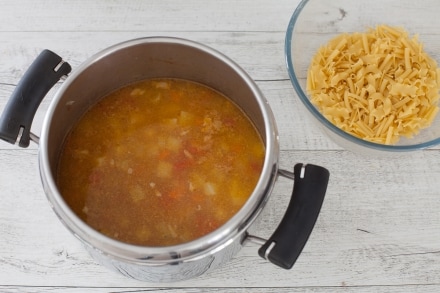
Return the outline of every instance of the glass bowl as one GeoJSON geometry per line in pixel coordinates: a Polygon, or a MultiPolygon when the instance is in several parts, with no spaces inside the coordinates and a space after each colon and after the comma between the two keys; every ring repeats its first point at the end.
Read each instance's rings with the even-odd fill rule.
{"type": "Polygon", "coordinates": [[[388,145],[367,141],[342,130],[327,120],[311,102],[306,90],[307,74],[310,63],[320,47],[325,45],[333,38],[343,33],[366,32],[368,28],[373,28],[382,24],[404,28],[411,36],[418,35],[419,42],[423,44],[424,51],[434,59],[440,66],[440,18],[437,13],[440,9],[440,1],[436,0],[415,1],[411,0],[374,0],[364,1],[342,0],[303,0],[299,4],[293,14],[288,26],[285,42],[285,50],[288,73],[296,93],[315,121],[320,125],[322,130],[327,134],[338,144],[346,149],[362,152],[369,151],[378,151],[401,152],[417,150],[432,147],[440,143],[440,112],[429,127],[422,130],[411,138],[402,137],[395,145],[388,145]]]}

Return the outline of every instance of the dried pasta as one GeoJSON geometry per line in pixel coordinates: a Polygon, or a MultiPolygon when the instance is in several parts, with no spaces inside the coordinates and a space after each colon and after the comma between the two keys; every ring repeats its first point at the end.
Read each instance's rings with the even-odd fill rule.
{"type": "Polygon", "coordinates": [[[334,38],[326,45],[320,48],[313,58],[308,71],[307,82],[307,90],[312,102],[328,120],[343,130],[355,136],[372,142],[390,145],[396,143],[402,136],[410,138],[431,124],[439,110],[440,71],[435,60],[430,57],[424,50],[417,36],[410,38],[408,32],[401,28],[384,25],[380,25],[364,33],[342,34],[334,38]]]}

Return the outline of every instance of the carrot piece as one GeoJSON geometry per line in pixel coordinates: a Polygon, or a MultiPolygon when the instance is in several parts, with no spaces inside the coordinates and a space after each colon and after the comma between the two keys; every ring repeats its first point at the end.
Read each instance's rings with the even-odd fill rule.
{"type": "Polygon", "coordinates": [[[182,197],[183,197],[187,190],[183,184],[184,183],[179,183],[179,184],[169,191],[168,196],[173,199],[178,199],[182,197]]]}
{"type": "Polygon", "coordinates": [[[158,158],[162,160],[165,159],[166,159],[170,156],[171,152],[167,149],[163,149],[159,151],[159,153],[158,158]]]}
{"type": "Polygon", "coordinates": [[[178,102],[181,100],[182,96],[180,92],[176,91],[170,91],[170,97],[172,101],[177,103],[178,102]]]}
{"type": "Polygon", "coordinates": [[[171,190],[168,194],[168,196],[174,199],[180,198],[182,195],[182,194],[179,190],[175,189],[173,190],[171,190]]]}
{"type": "Polygon", "coordinates": [[[195,192],[191,194],[190,199],[195,203],[200,203],[204,201],[205,197],[205,195],[200,192],[195,192]]]}

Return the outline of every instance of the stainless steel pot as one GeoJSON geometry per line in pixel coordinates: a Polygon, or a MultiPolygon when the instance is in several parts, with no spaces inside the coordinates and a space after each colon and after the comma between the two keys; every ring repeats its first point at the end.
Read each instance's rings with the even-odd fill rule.
{"type": "Polygon", "coordinates": [[[154,282],[167,282],[193,278],[231,259],[247,240],[262,244],[259,255],[286,269],[291,268],[302,250],[312,230],[319,213],[326,191],[329,175],[326,169],[313,165],[297,164],[292,172],[278,169],[279,150],[278,136],[274,117],[267,102],[253,80],[234,62],[220,53],[204,45],[187,40],[164,37],[153,37],[128,41],[106,49],[90,58],[69,76],[56,93],[45,117],[40,138],[30,132],[33,117],[41,101],[50,89],[60,78],[69,74],[71,69],[59,56],[47,50],[43,51],[26,73],[11,97],[0,119],[0,138],[26,148],[31,140],[39,144],[39,162],[41,178],[47,197],[55,212],[64,224],[85,246],[93,258],[103,265],[132,278],[154,282]],[[167,247],[148,247],[126,244],[104,236],[87,225],[69,208],[59,191],[56,182],[58,158],[65,138],[73,126],[90,107],[105,95],[125,85],[145,79],[158,77],[170,77],[191,80],[204,84],[221,92],[235,102],[252,120],[263,139],[266,149],[264,165],[258,184],[243,208],[225,224],[214,232],[191,242],[167,247]],[[295,180],[291,201],[280,225],[268,241],[246,233],[265,205],[279,174],[295,180]]]}

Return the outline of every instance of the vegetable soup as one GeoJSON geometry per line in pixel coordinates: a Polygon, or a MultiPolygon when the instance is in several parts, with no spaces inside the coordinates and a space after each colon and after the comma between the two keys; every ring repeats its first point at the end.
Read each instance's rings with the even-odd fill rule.
{"type": "Polygon", "coordinates": [[[81,219],[96,230],[112,238],[135,245],[158,246],[175,245],[193,240],[213,231],[225,223],[241,208],[255,188],[263,167],[265,149],[261,138],[248,117],[233,103],[219,92],[198,83],[176,79],[153,79],[139,82],[120,89],[103,98],[86,113],[69,134],[63,147],[58,168],[58,187],[66,202],[81,219]]]}

